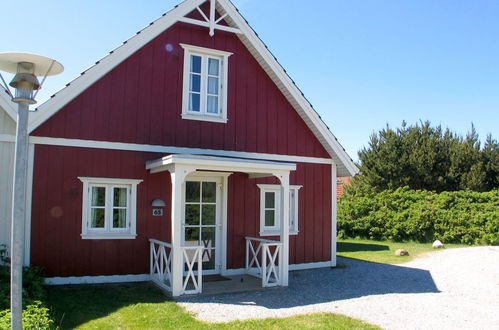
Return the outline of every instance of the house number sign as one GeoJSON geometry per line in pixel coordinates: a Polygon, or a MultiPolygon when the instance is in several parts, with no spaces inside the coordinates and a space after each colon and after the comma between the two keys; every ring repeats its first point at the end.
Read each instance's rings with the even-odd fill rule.
{"type": "Polygon", "coordinates": [[[163,216],[163,209],[153,209],[152,214],[154,216],[163,216]]]}

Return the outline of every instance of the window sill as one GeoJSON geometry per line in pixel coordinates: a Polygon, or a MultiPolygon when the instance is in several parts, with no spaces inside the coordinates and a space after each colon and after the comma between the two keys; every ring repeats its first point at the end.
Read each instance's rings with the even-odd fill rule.
{"type": "Polygon", "coordinates": [[[227,123],[227,118],[215,117],[203,115],[202,114],[198,115],[186,113],[182,113],[182,119],[192,120],[203,121],[221,123],[227,123]]]}
{"type": "MultiPolygon", "coordinates": [[[[259,232],[260,236],[280,236],[280,231],[276,230],[278,231],[269,231],[259,232]]],[[[291,231],[290,230],[289,235],[298,235],[298,231],[291,231]]]]}
{"type": "Polygon", "coordinates": [[[82,239],[135,239],[137,235],[135,234],[112,234],[108,233],[104,234],[93,234],[95,233],[90,234],[86,233],[88,234],[81,234],[82,239]]]}

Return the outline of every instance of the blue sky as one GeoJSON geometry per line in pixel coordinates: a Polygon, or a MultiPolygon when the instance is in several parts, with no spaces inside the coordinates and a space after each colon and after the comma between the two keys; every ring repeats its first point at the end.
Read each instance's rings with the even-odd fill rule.
{"type": "MultiPolygon", "coordinates": [[[[301,89],[353,159],[357,159],[357,151],[367,144],[370,134],[388,124],[393,127],[399,126],[403,119],[411,123],[427,119],[462,134],[466,133],[474,123],[483,140],[488,132],[499,139],[499,0],[332,0],[322,1],[284,0],[232,0],[301,89]]],[[[58,76],[48,78],[43,90],[38,94],[39,104],[121,43],[177,4],[178,0],[118,1],[73,1],[51,0],[41,1],[27,0],[22,2],[24,10],[19,9],[19,2],[5,1],[0,14],[0,28],[2,32],[0,51],[26,51],[55,58],[65,66],[65,72],[58,76]],[[21,17],[30,23],[20,28],[21,17]]]]}

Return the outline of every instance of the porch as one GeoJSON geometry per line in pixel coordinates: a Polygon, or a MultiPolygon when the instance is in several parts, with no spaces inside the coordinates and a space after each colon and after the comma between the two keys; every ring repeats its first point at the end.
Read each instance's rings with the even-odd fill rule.
{"type": "MultiPolygon", "coordinates": [[[[214,294],[256,291],[266,288],[279,286],[283,286],[283,273],[279,261],[282,254],[282,244],[277,241],[246,237],[246,269],[236,271],[237,275],[203,275],[202,265],[207,256],[203,253],[205,246],[181,247],[184,265],[184,270],[182,276],[182,289],[181,294],[214,294]]],[[[173,271],[172,266],[173,248],[172,244],[150,238],[150,280],[166,291],[172,294],[172,275],[173,271]]]]}
{"type": "Polygon", "coordinates": [[[288,285],[289,241],[289,212],[290,194],[289,173],[296,169],[296,165],[288,163],[229,158],[186,155],[170,155],[157,160],[147,162],[146,168],[152,173],[169,171],[171,179],[171,241],[166,242],[150,238],[150,275],[153,282],[174,296],[214,292],[219,292],[222,286],[226,292],[235,292],[259,289],[269,287],[288,285]],[[275,213],[275,221],[278,225],[275,234],[280,240],[272,240],[249,236],[242,238],[245,242],[244,261],[244,268],[228,269],[227,260],[227,211],[228,177],[235,172],[245,173],[248,179],[253,179],[273,176],[277,178],[281,188],[276,197],[281,206],[281,213],[275,213]],[[218,274],[222,279],[218,281],[203,281],[204,276],[218,274]]]}

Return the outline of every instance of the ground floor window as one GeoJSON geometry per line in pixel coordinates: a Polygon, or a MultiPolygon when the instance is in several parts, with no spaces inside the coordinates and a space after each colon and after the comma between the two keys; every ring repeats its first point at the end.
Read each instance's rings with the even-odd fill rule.
{"type": "MultiPolygon", "coordinates": [[[[280,235],[281,198],[281,186],[272,184],[258,184],[260,191],[260,235],[265,236],[280,235]]],[[[289,195],[289,231],[290,235],[294,235],[298,234],[298,193],[301,186],[297,185],[290,185],[289,195]]]]}
{"type": "Polygon", "coordinates": [[[81,177],[79,178],[83,183],[82,227],[82,233],[81,235],[83,239],[132,239],[136,237],[136,215],[137,185],[143,180],[127,179],[81,177]]]}

